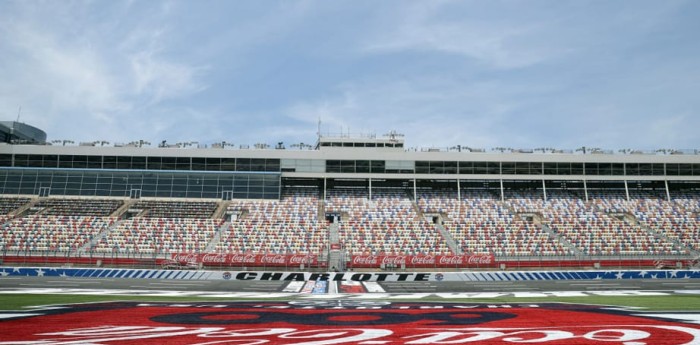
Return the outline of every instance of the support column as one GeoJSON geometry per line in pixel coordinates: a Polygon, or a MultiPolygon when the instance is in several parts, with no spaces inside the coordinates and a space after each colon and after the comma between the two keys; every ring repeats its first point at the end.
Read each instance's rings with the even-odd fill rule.
{"type": "Polygon", "coordinates": [[[671,202],[670,192],[668,184],[668,180],[664,180],[665,185],[665,189],[667,198],[667,201],[671,202]]]}
{"type": "Polygon", "coordinates": [[[369,198],[368,200],[372,201],[372,180],[373,179],[369,178],[369,186],[368,184],[369,189],[368,194],[369,198]]]}
{"type": "Polygon", "coordinates": [[[584,187],[585,201],[588,202],[589,200],[587,186],[586,180],[584,178],[583,183],[584,187]]]}
{"type": "Polygon", "coordinates": [[[630,199],[628,187],[628,182],[626,179],[624,182],[625,186],[626,200],[629,201],[630,199]]]}
{"type": "Polygon", "coordinates": [[[542,183],[543,191],[544,201],[546,202],[548,200],[547,195],[545,183],[545,181],[543,178],[542,183]]]}
{"type": "Polygon", "coordinates": [[[414,202],[417,202],[417,183],[415,177],[413,180],[413,190],[414,202]]]}
{"type": "Polygon", "coordinates": [[[504,188],[503,183],[503,179],[501,179],[499,180],[500,184],[501,200],[501,201],[505,201],[504,188]]]}
{"type": "Polygon", "coordinates": [[[461,203],[461,189],[460,180],[458,177],[457,182],[457,193],[458,199],[461,203]]]}

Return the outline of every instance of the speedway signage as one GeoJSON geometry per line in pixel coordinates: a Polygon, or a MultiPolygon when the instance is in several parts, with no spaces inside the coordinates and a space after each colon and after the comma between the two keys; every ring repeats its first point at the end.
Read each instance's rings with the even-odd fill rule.
{"type": "MultiPolygon", "coordinates": [[[[496,263],[493,254],[465,254],[463,255],[353,255],[347,266],[351,268],[384,268],[388,267],[431,268],[456,268],[479,267],[491,267],[496,263]]],[[[316,267],[326,264],[318,261],[318,256],[314,254],[260,254],[248,253],[232,254],[210,253],[199,254],[195,253],[179,253],[171,255],[171,259],[182,263],[201,263],[205,266],[276,267],[298,267],[302,265],[316,267]]]]}
{"type": "Polygon", "coordinates": [[[478,267],[492,267],[495,262],[493,254],[466,254],[464,255],[353,255],[351,260],[348,264],[348,267],[361,268],[409,267],[412,268],[455,268],[478,267]]]}
{"type": "Polygon", "coordinates": [[[395,282],[407,281],[412,282],[425,282],[430,281],[432,276],[433,280],[437,279],[435,276],[439,275],[441,280],[444,279],[444,274],[420,273],[368,273],[370,272],[360,273],[347,272],[341,273],[330,273],[286,272],[225,272],[221,273],[221,277],[225,280],[249,280],[272,281],[298,281],[302,282],[311,281],[325,281],[346,282],[350,281],[357,282],[382,282],[386,281],[395,282]]]}
{"type": "Polygon", "coordinates": [[[258,254],[248,253],[232,254],[210,253],[199,254],[195,253],[179,253],[171,255],[171,259],[182,263],[201,263],[205,266],[231,266],[272,267],[299,267],[304,264],[306,267],[313,266],[319,266],[317,255],[309,254],[258,254]]]}
{"type": "Polygon", "coordinates": [[[697,314],[671,314],[657,314],[652,317],[637,315],[633,312],[585,305],[536,304],[408,303],[395,303],[383,301],[361,301],[334,300],[329,301],[255,302],[228,303],[216,302],[185,304],[123,302],[68,305],[60,308],[34,309],[29,312],[0,312],[0,345],[19,344],[131,344],[155,343],[211,345],[216,344],[288,344],[305,345],[350,344],[502,344],[655,345],[700,344],[700,326],[683,320],[697,318],[697,314]]]}

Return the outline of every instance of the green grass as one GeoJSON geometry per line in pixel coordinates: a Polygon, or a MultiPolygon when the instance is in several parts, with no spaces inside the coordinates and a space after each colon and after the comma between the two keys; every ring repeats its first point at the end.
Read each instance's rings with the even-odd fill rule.
{"type": "MultiPolygon", "coordinates": [[[[445,299],[435,298],[415,300],[403,300],[414,302],[444,302],[477,303],[500,304],[506,303],[515,304],[530,304],[558,302],[576,304],[586,304],[644,308],[653,311],[700,311],[700,297],[696,295],[672,295],[668,296],[604,296],[570,297],[526,298],[461,299],[445,299]]],[[[24,295],[12,294],[0,294],[0,310],[21,310],[32,306],[62,304],[121,301],[158,302],[174,302],[179,303],[192,302],[245,301],[245,299],[214,298],[174,297],[127,296],[64,295],[60,294],[28,294],[24,295]]],[[[273,301],[286,300],[288,299],[269,299],[273,301]]]]}

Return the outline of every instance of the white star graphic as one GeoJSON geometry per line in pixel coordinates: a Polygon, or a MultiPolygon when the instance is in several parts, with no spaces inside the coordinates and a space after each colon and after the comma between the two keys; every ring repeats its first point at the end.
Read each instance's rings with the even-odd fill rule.
{"type": "Polygon", "coordinates": [[[623,272],[619,272],[615,275],[616,277],[616,279],[623,279],[624,274],[623,272]]]}
{"type": "Polygon", "coordinates": [[[16,273],[20,273],[20,269],[18,267],[14,267],[16,268],[13,268],[13,272],[16,273]]]}
{"type": "Polygon", "coordinates": [[[651,276],[652,279],[657,279],[657,274],[654,274],[652,275],[651,276]]]}
{"type": "Polygon", "coordinates": [[[36,269],[37,276],[42,277],[44,276],[45,273],[46,272],[40,269],[38,269],[37,271],[36,269]]]}
{"type": "Polygon", "coordinates": [[[10,273],[3,270],[4,271],[0,272],[0,275],[4,277],[9,276],[10,274],[10,273]]]}
{"type": "Polygon", "coordinates": [[[640,271],[639,274],[641,278],[642,276],[642,278],[646,276],[647,274],[648,276],[648,272],[646,271],[640,271]]]}
{"type": "Polygon", "coordinates": [[[64,272],[62,272],[59,276],[64,278],[69,276],[64,272]]]}
{"type": "Polygon", "coordinates": [[[595,280],[602,280],[602,277],[599,275],[598,274],[595,278],[595,280]]]}
{"type": "Polygon", "coordinates": [[[670,276],[676,278],[674,277],[678,277],[677,276],[678,271],[671,271],[671,272],[670,276]]]}

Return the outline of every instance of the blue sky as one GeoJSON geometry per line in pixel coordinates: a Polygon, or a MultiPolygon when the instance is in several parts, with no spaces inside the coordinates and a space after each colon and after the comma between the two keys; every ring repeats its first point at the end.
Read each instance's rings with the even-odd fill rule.
{"type": "Polygon", "coordinates": [[[315,142],[319,118],[323,132],[373,133],[380,135],[395,130],[406,135],[407,146],[434,147],[461,145],[488,148],[587,147],[651,149],[666,148],[700,149],[700,1],[653,0],[581,1],[160,1],[1,1],[0,9],[0,120],[14,120],[21,105],[21,121],[44,129],[51,139],[122,142],[144,139],[153,143],[195,141],[205,144],[224,141],[236,144],[315,142]]]}

